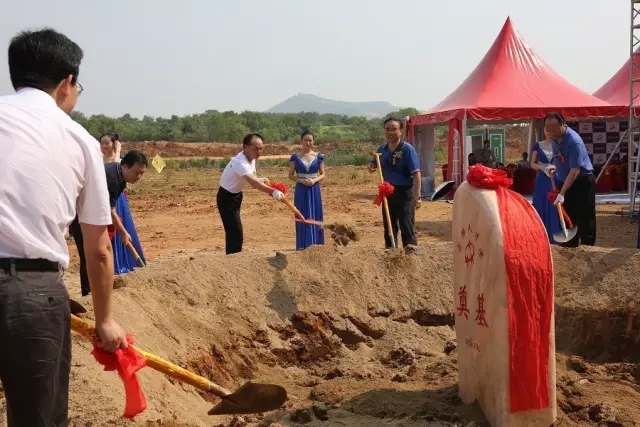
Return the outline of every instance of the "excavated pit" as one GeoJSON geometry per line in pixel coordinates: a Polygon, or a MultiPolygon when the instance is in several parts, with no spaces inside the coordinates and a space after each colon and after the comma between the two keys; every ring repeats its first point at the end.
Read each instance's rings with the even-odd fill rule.
{"type": "MultiPolygon", "coordinates": [[[[395,427],[488,425],[476,405],[463,405],[457,394],[457,346],[453,325],[452,298],[451,243],[421,245],[418,252],[408,255],[401,250],[385,251],[364,247],[316,247],[286,255],[243,253],[232,256],[205,254],[168,260],[130,274],[114,294],[118,319],[136,336],[138,345],[234,390],[246,380],[284,385],[290,397],[282,409],[270,413],[236,417],[210,417],[205,414],[218,399],[146,369],[139,374],[149,405],[148,410],[132,421],[122,420],[122,385],[115,374],[105,373],[90,355],[87,342],[74,336],[70,426],[186,426],[249,427],[308,426],[395,427]]],[[[553,248],[556,292],[556,325],[559,426],[631,426],[640,419],[639,319],[635,316],[640,258],[635,250],[575,249],[553,248]]],[[[89,298],[81,300],[90,309],[89,298]]]]}

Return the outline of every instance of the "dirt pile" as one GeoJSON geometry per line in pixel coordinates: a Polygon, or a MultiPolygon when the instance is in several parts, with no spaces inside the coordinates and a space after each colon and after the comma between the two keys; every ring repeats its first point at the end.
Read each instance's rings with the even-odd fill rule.
{"type": "MultiPolygon", "coordinates": [[[[139,346],[206,376],[232,390],[247,380],[284,385],[290,396],[284,408],[269,414],[238,417],[210,417],[205,414],[215,399],[145,368],[140,376],[149,404],[148,410],[130,423],[121,418],[123,407],[122,385],[116,374],[103,372],[89,354],[90,348],[80,337],[74,337],[70,426],[104,425],[123,426],[335,426],[367,427],[383,425],[395,427],[487,425],[478,407],[463,405],[457,394],[457,356],[452,308],[451,243],[421,245],[418,252],[407,256],[400,250],[384,251],[365,246],[339,247],[312,247],[304,251],[275,255],[244,253],[228,256],[203,252],[158,262],[125,277],[122,287],[115,291],[115,307],[122,324],[136,335],[139,346]]],[[[640,255],[634,250],[607,250],[595,248],[564,250],[554,248],[556,275],[557,316],[558,369],[559,426],[631,426],[640,416],[639,320],[634,316],[629,323],[628,308],[640,288],[636,276],[640,263],[640,255]]],[[[75,276],[69,283],[72,294],[78,287],[75,276]]],[[[87,297],[81,301],[90,307],[87,297]]]]}

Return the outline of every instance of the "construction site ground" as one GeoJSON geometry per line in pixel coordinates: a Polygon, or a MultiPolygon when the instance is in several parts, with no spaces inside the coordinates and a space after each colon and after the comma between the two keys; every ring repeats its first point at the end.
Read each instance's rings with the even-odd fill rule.
{"type": "MultiPolygon", "coordinates": [[[[214,201],[221,170],[207,169],[150,171],[129,190],[129,201],[149,266],[117,279],[114,308],[118,321],[135,336],[139,346],[208,377],[231,390],[248,380],[281,384],[289,391],[289,399],[282,409],[266,414],[235,417],[206,415],[216,400],[147,368],[139,374],[148,402],[148,409],[132,421],[122,419],[124,400],[122,383],[114,372],[104,372],[90,354],[91,345],[74,335],[69,426],[221,426],[400,427],[488,425],[477,405],[464,405],[457,394],[457,352],[453,325],[451,217],[452,203],[424,201],[416,216],[418,252],[407,255],[401,250],[384,251],[381,211],[373,203],[377,190],[376,179],[362,167],[329,167],[323,186],[325,222],[332,227],[326,231],[326,245],[295,252],[294,221],[286,206],[255,190],[246,190],[242,208],[245,248],[242,254],[224,256],[224,232],[214,201]]],[[[636,249],[637,224],[616,214],[621,206],[598,206],[597,247],[573,249],[553,248],[556,298],[557,390],[559,414],[557,426],[640,426],[640,319],[634,317],[639,288],[640,255],[636,249]]],[[[71,295],[91,310],[91,297],[80,298],[76,249],[70,239],[71,267],[64,275],[71,295]]],[[[285,168],[262,168],[258,162],[258,174],[279,182],[287,180],[285,168]]],[[[205,152],[202,156],[231,157],[239,147],[233,144],[227,152],[205,152]]],[[[0,402],[0,419],[5,414],[4,398],[0,402]]],[[[264,154],[284,155],[284,148],[264,154]]],[[[181,153],[165,153],[170,158],[181,153]]]]}

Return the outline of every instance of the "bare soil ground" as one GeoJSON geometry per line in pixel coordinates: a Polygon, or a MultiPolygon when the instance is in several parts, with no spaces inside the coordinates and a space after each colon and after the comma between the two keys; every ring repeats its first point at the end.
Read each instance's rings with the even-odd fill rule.
{"type": "MultiPolygon", "coordinates": [[[[133,421],[122,420],[123,388],[116,374],[103,372],[89,353],[90,346],[74,335],[70,423],[73,427],[100,426],[310,426],[395,427],[488,425],[477,407],[464,405],[457,396],[456,345],[452,324],[451,205],[445,202],[425,203],[416,215],[419,246],[417,254],[383,250],[381,211],[372,204],[376,191],[375,178],[359,167],[328,168],[323,188],[326,222],[335,224],[336,239],[348,245],[334,244],[329,231],[327,245],[294,252],[294,223],[288,209],[264,195],[248,189],[242,208],[246,251],[230,257],[223,254],[224,236],[214,201],[220,170],[150,171],[131,189],[129,199],[149,266],[126,276],[114,293],[116,314],[123,326],[134,334],[140,347],[192,369],[232,389],[249,379],[282,384],[289,392],[289,400],[281,411],[238,418],[206,416],[214,400],[146,368],[140,375],[150,407],[133,421]]],[[[634,316],[639,288],[640,255],[635,248],[637,226],[614,214],[618,207],[598,207],[598,248],[553,249],[556,283],[556,307],[559,426],[637,426],[640,418],[640,320],[634,316]]],[[[71,241],[72,267],[65,275],[71,295],[90,308],[90,298],[80,298],[75,249],[71,241]]],[[[258,165],[259,175],[284,181],[284,168],[263,169],[258,165]]],[[[210,156],[227,156],[217,151],[210,156]]]]}

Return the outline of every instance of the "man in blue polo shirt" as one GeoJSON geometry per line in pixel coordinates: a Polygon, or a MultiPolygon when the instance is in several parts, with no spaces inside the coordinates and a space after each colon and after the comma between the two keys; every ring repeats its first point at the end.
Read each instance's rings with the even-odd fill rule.
{"type": "MultiPolygon", "coordinates": [[[[418,245],[414,231],[415,215],[415,210],[420,206],[421,176],[417,152],[410,144],[401,140],[403,125],[401,120],[394,118],[388,118],[383,123],[385,134],[385,142],[376,151],[381,154],[380,159],[383,179],[394,186],[394,192],[387,197],[394,238],[397,243],[398,230],[402,238],[403,247],[410,245],[418,245]]],[[[384,235],[386,248],[392,248],[383,208],[384,235]]],[[[374,159],[369,168],[369,172],[375,172],[378,167],[374,159]]]]}
{"type": "Polygon", "coordinates": [[[553,140],[554,161],[544,172],[551,176],[555,171],[559,193],[554,204],[562,203],[567,213],[577,230],[576,237],[561,246],[570,247],[576,247],[581,244],[591,246],[595,245],[596,233],[596,213],[595,180],[592,164],[583,141],[579,134],[567,126],[562,116],[558,113],[548,113],[544,121],[545,129],[550,135],[553,140]]]}

